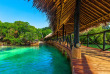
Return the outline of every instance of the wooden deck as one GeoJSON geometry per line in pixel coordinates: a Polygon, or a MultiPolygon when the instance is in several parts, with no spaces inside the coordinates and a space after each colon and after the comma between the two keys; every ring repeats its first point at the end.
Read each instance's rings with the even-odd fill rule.
{"type": "Polygon", "coordinates": [[[75,74],[110,74],[110,52],[106,51],[103,52],[102,50],[94,48],[83,46],[81,46],[81,51],[82,57],[81,55],[82,59],[72,59],[71,55],[71,51],[70,48],[66,47],[65,45],[61,45],[61,44],[55,42],[51,42],[51,44],[55,46],[61,51],[62,51],[62,49],[66,51],[67,52],[69,56],[71,61],[72,73],[75,74]]]}
{"type": "MultiPolygon", "coordinates": [[[[90,69],[92,74],[110,74],[110,52],[108,51],[109,52],[105,51],[103,52],[102,50],[94,48],[82,46],[81,48],[82,50],[82,55],[83,59],[82,57],[83,60],[85,56],[85,58],[89,67],[89,69],[90,69]],[[84,56],[84,57],[83,58],[83,56],[84,56]]],[[[86,74],[88,74],[87,72],[86,74]]],[[[84,69],[85,69],[85,68],[84,67],[84,69]]],[[[90,73],[89,72],[89,74],[90,74],[90,73]]]]}

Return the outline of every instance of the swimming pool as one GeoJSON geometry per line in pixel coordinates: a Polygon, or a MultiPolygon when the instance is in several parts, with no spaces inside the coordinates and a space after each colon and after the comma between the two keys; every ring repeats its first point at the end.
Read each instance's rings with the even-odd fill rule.
{"type": "Polygon", "coordinates": [[[71,72],[70,61],[66,59],[66,57],[62,55],[60,51],[56,50],[58,49],[54,47],[46,44],[44,44],[37,47],[26,47],[22,46],[20,47],[14,46],[4,47],[0,47],[0,74],[71,74],[71,72]]]}

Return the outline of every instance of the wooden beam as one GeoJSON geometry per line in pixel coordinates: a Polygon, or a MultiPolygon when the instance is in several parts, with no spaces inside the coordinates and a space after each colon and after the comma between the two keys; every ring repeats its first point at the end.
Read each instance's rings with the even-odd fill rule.
{"type": "Polygon", "coordinates": [[[97,13],[93,11],[83,5],[80,5],[85,9],[86,9],[90,12],[95,15],[94,17],[98,16],[96,17],[102,17],[100,15],[96,14],[97,13]]]}
{"type": "Polygon", "coordinates": [[[88,0],[85,0],[95,7],[101,11],[106,14],[108,14],[108,13],[96,5],[88,0]]]}
{"type": "Polygon", "coordinates": [[[61,2],[61,9],[60,16],[60,20],[59,24],[61,24],[61,20],[63,11],[64,5],[64,0],[60,0],[61,2]]]}
{"type": "Polygon", "coordinates": [[[84,10],[86,9],[82,7],[82,9],[80,10],[82,10],[88,14],[89,15],[95,18],[96,20],[97,18],[94,14],[89,12],[86,10],[84,10]]]}
{"type": "Polygon", "coordinates": [[[92,21],[94,20],[86,16],[86,14],[81,13],[80,16],[80,21],[84,22],[86,24],[90,22],[91,21],[92,21]]]}
{"type": "MultiPolygon", "coordinates": [[[[94,8],[82,1],[82,4],[86,6],[84,7],[88,7],[102,16],[103,14],[94,8]]],[[[96,1],[97,0],[95,0],[95,1],[96,1]]]]}
{"type": "Polygon", "coordinates": [[[82,27],[81,26],[81,30],[83,27],[87,27],[87,25],[93,24],[99,22],[103,20],[106,20],[110,18],[110,12],[109,14],[102,17],[94,21],[89,23],[82,27]]]}
{"type": "Polygon", "coordinates": [[[57,1],[50,11],[48,12],[51,13],[52,13],[53,9],[54,11],[56,7],[57,8],[60,4],[59,0],[57,0],[57,1]]]}
{"type": "Polygon", "coordinates": [[[110,11],[110,8],[107,7],[101,3],[96,0],[94,0],[96,3],[100,5],[107,10],[110,11]]]}
{"type": "Polygon", "coordinates": [[[90,15],[86,12],[82,10],[81,11],[82,13],[80,14],[84,14],[83,13],[92,19],[95,20],[95,18],[90,15]]]}
{"type": "Polygon", "coordinates": [[[73,25],[75,23],[65,23],[67,24],[63,24],[66,25],[73,25]]]}
{"type": "Polygon", "coordinates": [[[106,2],[105,0],[101,0],[102,2],[109,6],[110,6],[110,3],[106,2]]]}
{"type": "Polygon", "coordinates": [[[84,22],[84,23],[88,23],[89,22],[93,20],[87,17],[83,14],[80,14],[80,21],[84,22]],[[82,21],[82,20],[83,20],[84,21],[82,21]]]}
{"type": "Polygon", "coordinates": [[[67,6],[65,5],[65,7],[63,13],[65,14],[62,16],[62,17],[64,17],[64,15],[66,15],[68,13],[68,11],[70,11],[73,8],[73,6],[70,6],[75,4],[75,1],[74,2],[71,0],[72,2],[67,6]],[[64,13],[65,12],[65,13],[64,13]]]}

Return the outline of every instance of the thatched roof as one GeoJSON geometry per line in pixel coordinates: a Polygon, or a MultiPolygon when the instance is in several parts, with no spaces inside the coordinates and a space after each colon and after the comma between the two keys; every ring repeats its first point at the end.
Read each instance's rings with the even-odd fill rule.
{"type": "MultiPolygon", "coordinates": [[[[72,33],[74,30],[74,16],[76,0],[33,0],[33,6],[40,10],[41,10],[41,11],[46,13],[50,22],[50,25],[53,30],[54,35],[56,35],[57,31],[59,31],[59,35],[63,34],[62,33],[62,27],[64,23],[65,27],[65,30],[67,34],[72,33]]],[[[81,0],[80,16],[80,32],[84,31],[92,27],[97,26],[101,23],[104,22],[109,21],[110,19],[110,0],[81,0]]]]}
{"type": "Polygon", "coordinates": [[[52,36],[52,33],[48,34],[45,38],[45,39],[48,38],[52,36]]]}

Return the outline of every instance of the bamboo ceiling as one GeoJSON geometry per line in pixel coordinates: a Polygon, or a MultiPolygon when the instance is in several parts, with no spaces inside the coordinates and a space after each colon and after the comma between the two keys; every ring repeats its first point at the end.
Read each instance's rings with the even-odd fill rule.
{"type": "MultiPolygon", "coordinates": [[[[76,0],[33,0],[33,6],[40,10],[41,10],[41,11],[46,13],[48,18],[50,22],[50,25],[53,30],[53,34],[56,35],[57,31],[59,31],[59,35],[62,35],[62,27],[64,23],[64,27],[67,34],[74,32],[74,16],[76,0]]],[[[110,0],[81,0],[80,15],[80,32],[88,29],[89,28],[96,26],[100,25],[98,24],[104,22],[105,22],[110,20],[110,0]]]]}

